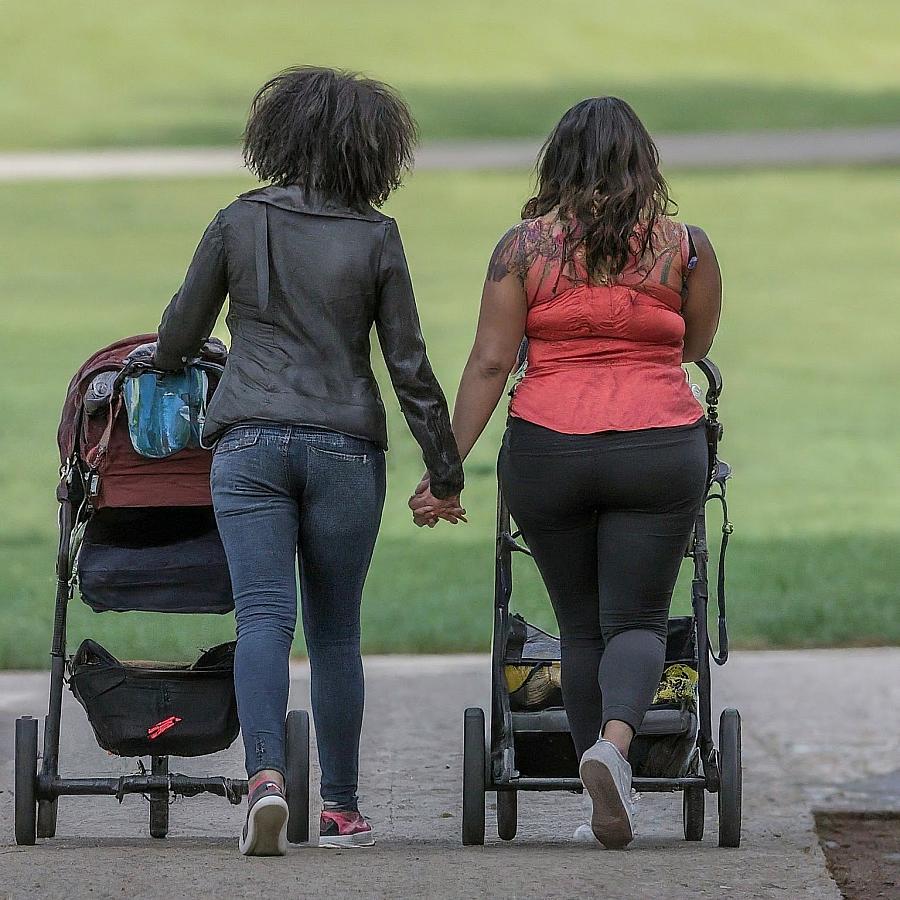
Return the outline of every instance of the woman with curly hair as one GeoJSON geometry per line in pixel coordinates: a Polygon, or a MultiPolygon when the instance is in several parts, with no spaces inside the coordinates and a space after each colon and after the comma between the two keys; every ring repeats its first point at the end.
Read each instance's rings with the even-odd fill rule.
{"type": "MultiPolygon", "coordinates": [[[[464,459],[496,407],[524,337],[528,338],[527,363],[513,396],[498,472],[508,505],[533,554],[547,588],[560,628],[563,698],[586,789],[592,801],[591,831],[607,847],[625,847],[632,839],[630,742],[652,700],[663,670],[669,606],[675,582],[706,483],[708,462],[703,413],[686,380],[681,364],[703,358],[717,330],[721,298],[720,272],[712,246],[701,229],[676,223],[654,143],[630,105],[618,98],[588,98],[565,113],[543,147],[536,195],[525,204],[521,220],[499,242],[489,263],[475,341],[458,392],[452,427],[464,459]]],[[[443,514],[425,478],[410,501],[417,523],[433,525],[443,514]]]]}
{"type": "Polygon", "coordinates": [[[301,67],[283,72],[266,83],[254,98],[244,138],[244,159],[265,186],[244,194],[218,213],[202,237],[183,284],[163,315],[154,362],[162,369],[180,368],[195,356],[229,296],[227,324],[233,338],[224,375],[210,403],[203,436],[216,442],[211,479],[214,509],[228,559],[236,606],[235,686],[249,782],[248,814],[239,845],[242,854],[283,855],[286,845],[284,724],[289,690],[289,658],[297,612],[296,560],[299,564],[303,625],[310,662],[312,704],[322,776],[321,846],[371,846],[374,833],[357,806],[358,759],[364,695],[360,642],[360,603],[385,500],[385,412],[370,363],[370,333],[374,324],[390,376],[410,429],[422,450],[432,490],[445,516],[455,522],[463,476],[445,399],[427,358],[408,269],[396,222],[376,210],[397,186],[412,157],[416,129],[405,102],[386,84],[326,68],[301,67]]]}

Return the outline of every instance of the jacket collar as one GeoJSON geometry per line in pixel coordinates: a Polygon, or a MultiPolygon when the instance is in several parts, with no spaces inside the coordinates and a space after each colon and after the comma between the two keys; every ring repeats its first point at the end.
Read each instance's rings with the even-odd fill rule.
{"type": "Polygon", "coordinates": [[[253,202],[266,204],[290,211],[307,214],[343,218],[358,219],[377,222],[386,221],[386,217],[370,206],[362,210],[357,210],[323,197],[318,194],[305,192],[298,186],[281,187],[273,185],[268,185],[239,195],[238,199],[253,202]]]}

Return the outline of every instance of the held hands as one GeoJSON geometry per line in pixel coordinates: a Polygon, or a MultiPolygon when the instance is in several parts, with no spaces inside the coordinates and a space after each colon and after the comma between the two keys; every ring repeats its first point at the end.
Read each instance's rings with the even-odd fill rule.
{"type": "Polygon", "coordinates": [[[465,509],[460,506],[459,496],[443,499],[436,498],[430,491],[430,476],[426,472],[407,503],[412,512],[414,523],[419,527],[427,526],[433,528],[440,518],[452,524],[460,522],[467,522],[465,509]]]}

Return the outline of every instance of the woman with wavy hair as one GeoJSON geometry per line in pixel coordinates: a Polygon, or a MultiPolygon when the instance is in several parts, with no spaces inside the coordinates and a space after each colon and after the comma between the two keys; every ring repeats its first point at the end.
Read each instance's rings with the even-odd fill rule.
{"type": "MultiPolygon", "coordinates": [[[[591,831],[606,847],[625,847],[633,839],[629,747],[658,686],[664,663],[668,614],[673,588],[705,487],[708,462],[703,413],[686,380],[681,364],[702,358],[710,347],[718,325],[721,300],[720,272],[713,248],[702,229],[676,223],[655,145],[631,106],[618,98],[587,99],[566,112],[542,148],[537,194],[525,204],[521,220],[498,242],[487,271],[477,332],[456,399],[453,427],[463,459],[469,453],[499,401],[524,336],[528,339],[525,373],[515,388],[498,466],[507,503],[533,554],[553,604],[561,639],[563,696],[584,785],[592,801],[591,831]]],[[[418,524],[434,525],[438,518],[454,518],[453,505],[434,498],[425,478],[409,502],[418,524]]]]}
{"type": "Polygon", "coordinates": [[[370,333],[374,324],[390,377],[409,426],[421,448],[436,498],[458,498],[464,478],[445,399],[427,359],[405,256],[395,221],[378,212],[411,160],[416,131],[406,103],[385,84],[331,69],[304,67],[284,71],[264,84],[253,101],[244,141],[244,157],[251,170],[268,185],[241,195],[217,214],[203,236],[184,281],[163,316],[154,362],[162,369],[178,369],[196,355],[228,296],[231,346],[223,377],[209,405],[203,438],[216,442],[211,478],[214,510],[228,559],[236,607],[235,687],[249,782],[249,806],[239,850],[251,856],[286,852],[285,717],[289,686],[289,657],[297,614],[296,562],[299,566],[303,623],[311,670],[311,699],[322,775],[320,845],[334,848],[373,845],[373,829],[357,809],[358,764],[364,693],[360,643],[360,603],[385,500],[385,411],[370,363],[370,333]]]}

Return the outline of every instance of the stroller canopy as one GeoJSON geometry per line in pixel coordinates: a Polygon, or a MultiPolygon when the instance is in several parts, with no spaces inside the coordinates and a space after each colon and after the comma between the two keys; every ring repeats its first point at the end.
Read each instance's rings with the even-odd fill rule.
{"type": "MultiPolygon", "coordinates": [[[[128,354],[141,345],[156,340],[157,335],[150,333],[124,338],[94,353],[79,369],[69,384],[58,432],[58,443],[62,465],[79,464],[82,469],[95,467],[98,480],[93,503],[96,510],[106,507],[164,507],[209,506],[211,502],[209,479],[211,453],[201,448],[186,449],[162,459],[152,459],[141,456],[133,449],[125,416],[116,398],[98,414],[88,415],[85,409],[85,395],[95,377],[102,373],[121,371],[128,354]],[[108,443],[100,453],[101,443],[108,443]]],[[[210,390],[215,387],[217,376],[210,372],[210,390]]]]}

